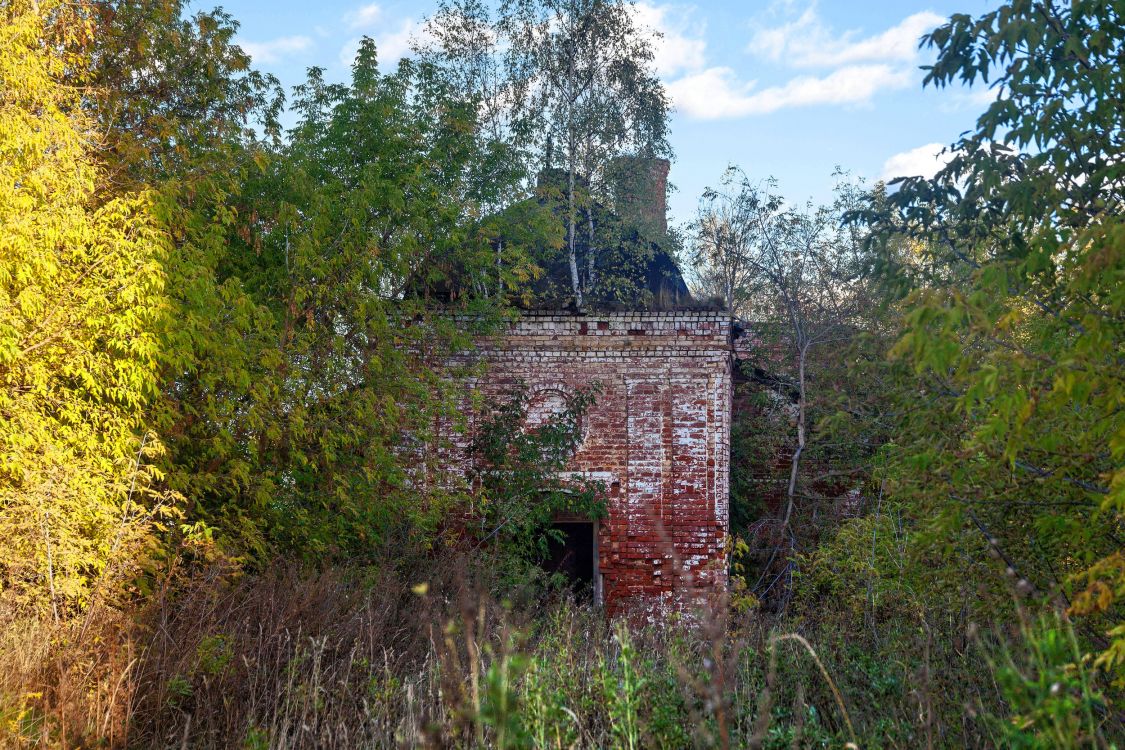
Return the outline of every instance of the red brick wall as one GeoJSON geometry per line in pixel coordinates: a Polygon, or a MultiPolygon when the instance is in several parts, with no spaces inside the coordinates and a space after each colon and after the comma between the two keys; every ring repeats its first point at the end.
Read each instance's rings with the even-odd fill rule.
{"type": "Polygon", "coordinates": [[[503,397],[521,380],[532,395],[529,421],[539,420],[536,408],[554,409],[559,393],[598,383],[602,391],[587,415],[585,437],[571,468],[602,480],[609,489],[608,516],[599,524],[598,549],[602,599],[611,612],[634,606],[668,608],[719,590],[726,584],[725,548],[728,529],[728,477],[732,353],[730,317],[718,312],[631,312],[603,314],[527,313],[503,335],[481,346],[489,365],[488,374],[475,384],[486,397],[503,397]]]}

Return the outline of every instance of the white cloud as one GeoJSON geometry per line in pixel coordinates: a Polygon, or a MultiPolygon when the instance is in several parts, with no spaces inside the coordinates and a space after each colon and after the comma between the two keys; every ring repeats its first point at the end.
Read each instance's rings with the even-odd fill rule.
{"type": "Polygon", "coordinates": [[[338,57],[340,65],[345,68],[350,68],[354,62],[358,51],[361,39],[358,36],[345,42],[340,51],[338,57]]]}
{"type": "Polygon", "coordinates": [[[657,5],[643,1],[633,6],[634,17],[640,27],[655,30],[659,34],[653,41],[655,66],[658,74],[667,78],[683,72],[698,71],[705,67],[706,42],[703,38],[704,29],[702,24],[694,22],[690,8],[668,5],[657,5]]]}
{"type": "Polygon", "coordinates": [[[411,50],[411,40],[418,30],[416,22],[411,19],[406,19],[400,23],[399,28],[395,31],[377,36],[376,41],[380,59],[387,63],[396,62],[401,58],[407,56],[411,50]]]}
{"type": "Polygon", "coordinates": [[[832,67],[868,62],[912,62],[919,56],[918,41],[922,35],[944,22],[945,18],[929,11],[920,12],[909,16],[893,27],[873,36],[861,37],[858,31],[835,32],[823,23],[813,3],[795,20],[773,27],[760,27],[754,32],[747,50],[761,57],[797,68],[832,67]]]}
{"type": "Polygon", "coordinates": [[[866,105],[881,91],[905,88],[917,80],[918,37],[944,19],[930,12],[915,13],[884,32],[863,38],[855,31],[836,34],[818,17],[815,2],[794,17],[790,11],[796,3],[789,0],[776,7],[794,19],[774,26],[759,26],[749,47],[754,54],[793,69],[823,68],[822,75],[801,74],[776,85],[758,88],[756,81],[743,82],[732,67],[709,65],[703,25],[694,21],[691,7],[640,0],[634,11],[639,23],[664,35],[655,41],[655,64],[678,111],[697,119],[719,119],[768,114],[786,108],[819,105],[866,105]]]}
{"type": "Polygon", "coordinates": [[[299,35],[282,37],[262,42],[254,42],[239,38],[234,41],[258,64],[267,64],[279,62],[285,55],[303,51],[309,49],[312,45],[312,40],[308,37],[299,35]]]}
{"type": "Polygon", "coordinates": [[[344,16],[344,21],[348,23],[349,28],[353,30],[366,29],[372,28],[381,20],[382,14],[382,8],[376,3],[371,3],[348,12],[344,16]]]}
{"type": "Polygon", "coordinates": [[[691,117],[708,120],[767,114],[785,108],[825,104],[850,105],[866,104],[881,90],[901,88],[911,83],[911,72],[886,65],[855,65],[840,68],[823,77],[799,76],[779,85],[755,90],[755,83],[741,84],[732,69],[724,67],[712,67],[668,83],[667,88],[678,109],[691,117]]]}
{"type": "MultiPolygon", "coordinates": [[[[395,30],[381,32],[373,35],[381,70],[388,70],[395,66],[401,58],[408,56],[411,52],[411,42],[414,37],[423,32],[413,19],[403,19],[395,30]]],[[[354,61],[361,39],[357,37],[347,41],[340,50],[339,57],[340,64],[345,67],[350,67],[354,61]]]]}
{"type": "Polygon", "coordinates": [[[938,143],[931,143],[893,155],[884,163],[881,178],[887,182],[899,177],[910,177],[919,176],[930,179],[952,159],[953,154],[947,151],[945,145],[938,143]]]}

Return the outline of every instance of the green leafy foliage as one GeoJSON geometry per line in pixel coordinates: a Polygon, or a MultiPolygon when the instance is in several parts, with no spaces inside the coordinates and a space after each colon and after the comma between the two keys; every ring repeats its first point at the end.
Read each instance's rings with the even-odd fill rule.
{"type": "Polygon", "coordinates": [[[561,410],[544,416],[538,424],[528,424],[528,392],[521,387],[504,400],[484,406],[479,424],[475,425],[470,454],[473,458],[473,486],[478,488],[477,499],[484,543],[492,544],[511,560],[537,562],[547,556],[549,542],[560,534],[549,526],[558,514],[575,515],[595,520],[605,515],[604,497],[605,489],[600,483],[565,471],[584,437],[584,417],[596,397],[596,389],[580,390],[567,394],[561,410]]]}
{"type": "Polygon", "coordinates": [[[153,487],[161,472],[147,465],[163,448],[145,434],[147,409],[159,392],[160,343],[156,332],[168,311],[163,266],[169,243],[155,216],[152,195],[142,191],[112,198],[99,188],[103,173],[95,158],[94,124],[81,108],[78,92],[62,82],[85,61],[49,44],[51,22],[61,10],[55,3],[15,2],[0,10],[0,303],[0,536],[0,591],[39,608],[50,604],[56,620],[62,609],[87,603],[96,583],[116,560],[124,558],[130,571],[151,552],[156,528],[177,513],[169,504],[174,498],[153,487]]]}
{"type": "MultiPolygon", "coordinates": [[[[902,395],[913,402],[893,445],[888,447],[890,491],[938,533],[936,544],[953,544],[972,557],[980,554],[961,536],[983,532],[993,553],[1004,555],[1024,588],[1063,596],[1074,613],[1090,615],[1107,632],[1120,622],[1120,525],[1125,506],[1125,428],[1121,349],[1125,303],[1120,153],[1122,79],[1120,57],[1125,31],[1118,6],[1104,2],[1011,2],[977,18],[958,14],[923,40],[938,52],[926,82],[939,87],[961,82],[991,85],[997,98],[953,149],[950,164],[932,180],[909,179],[863,214],[879,228],[878,269],[906,291],[903,332],[892,354],[912,364],[917,384],[902,395]],[[885,244],[894,237],[910,237],[911,243],[885,244]]],[[[1097,662],[1121,681],[1125,645],[1118,637],[1097,662]]]]}
{"type": "Polygon", "coordinates": [[[326,84],[316,68],[296,91],[293,107],[300,119],[281,148],[237,141],[233,148],[247,163],[238,181],[187,215],[192,223],[177,256],[179,316],[167,332],[171,381],[161,421],[172,445],[171,482],[193,501],[194,515],[220,530],[221,541],[232,552],[259,559],[282,549],[308,554],[372,554],[392,540],[426,548],[455,498],[428,477],[441,470],[425,456],[436,414],[451,412],[456,402],[443,377],[456,377],[445,361],[495,321],[511,290],[535,272],[517,240],[495,250],[496,219],[482,209],[506,183],[474,180],[494,154],[478,149],[473,110],[426,68],[406,63],[390,75],[379,72],[373,42],[362,43],[349,85],[326,84]]]}
{"type": "MultiPolygon", "coordinates": [[[[487,238],[473,218],[475,188],[465,184],[463,167],[474,159],[471,112],[409,63],[390,76],[378,72],[373,43],[366,41],[358,54],[351,86],[325,84],[318,69],[296,92],[294,107],[301,117],[288,142],[248,184],[242,196],[250,213],[227,238],[227,255],[217,267],[240,290],[245,313],[229,322],[245,332],[225,361],[238,369],[188,372],[173,392],[189,427],[177,442],[184,492],[196,499],[205,518],[229,530],[232,540],[259,554],[274,544],[318,554],[376,548],[391,535],[423,533],[440,519],[442,508],[428,504],[424,487],[414,481],[418,456],[401,442],[404,436],[425,443],[435,410],[444,407],[441,360],[470,341],[450,315],[432,314],[422,300],[437,284],[453,285],[453,272],[472,273],[487,238]]],[[[490,306],[475,304],[472,286],[458,296],[464,310],[485,320],[490,306]]],[[[502,285],[520,270],[514,262],[497,278],[487,251],[483,270],[502,285]]]]}
{"type": "Polygon", "coordinates": [[[91,97],[87,107],[105,134],[106,184],[113,189],[141,185],[173,192],[183,209],[202,208],[218,197],[210,192],[225,184],[229,196],[249,155],[238,153],[258,142],[258,132],[275,144],[280,133],[278,121],[284,98],[276,78],[251,69],[249,57],[234,41],[239,24],[223,9],[196,10],[180,0],[92,0],[79,6],[94,34],[88,41],[90,64],[86,79],[91,97]]]}

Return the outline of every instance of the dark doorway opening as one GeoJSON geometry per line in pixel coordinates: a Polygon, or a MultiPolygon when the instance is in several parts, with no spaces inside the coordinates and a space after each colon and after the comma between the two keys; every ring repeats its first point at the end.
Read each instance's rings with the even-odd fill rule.
{"type": "Polygon", "coordinates": [[[548,553],[542,567],[549,573],[558,573],[566,577],[577,596],[586,600],[596,599],[595,584],[596,538],[595,525],[591,522],[560,522],[552,524],[552,529],[561,533],[561,539],[550,539],[548,547],[548,553]]]}

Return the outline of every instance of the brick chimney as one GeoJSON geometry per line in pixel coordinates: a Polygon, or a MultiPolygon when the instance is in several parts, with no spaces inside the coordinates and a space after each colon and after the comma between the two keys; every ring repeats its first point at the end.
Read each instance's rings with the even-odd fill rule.
{"type": "Polygon", "coordinates": [[[615,158],[610,166],[609,175],[614,191],[616,211],[623,220],[633,225],[651,239],[656,239],[667,233],[667,180],[670,168],[670,161],[664,158],[629,156],[615,158]]]}

